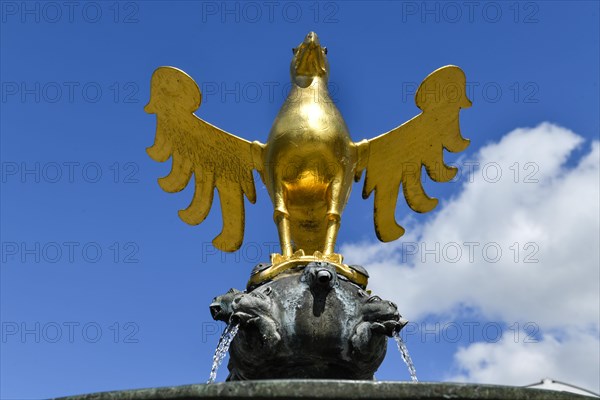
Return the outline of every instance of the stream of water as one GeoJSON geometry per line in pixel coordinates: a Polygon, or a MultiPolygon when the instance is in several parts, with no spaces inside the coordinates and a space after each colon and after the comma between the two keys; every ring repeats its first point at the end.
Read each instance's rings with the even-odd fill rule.
{"type": "Polygon", "coordinates": [[[419,382],[417,377],[415,368],[406,346],[399,333],[395,331],[393,335],[400,353],[404,362],[407,366],[411,377],[411,382],[419,382]]]}
{"type": "Polygon", "coordinates": [[[213,358],[213,362],[209,378],[207,382],[209,384],[214,383],[216,379],[218,370],[225,357],[233,340],[239,329],[239,325],[235,325],[229,324],[223,332],[220,338],[216,349],[213,358]]]}

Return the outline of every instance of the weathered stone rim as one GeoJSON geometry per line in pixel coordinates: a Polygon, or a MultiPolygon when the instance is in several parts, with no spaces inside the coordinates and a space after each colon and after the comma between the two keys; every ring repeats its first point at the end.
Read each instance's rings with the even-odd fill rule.
{"type": "Polygon", "coordinates": [[[594,399],[594,397],[570,393],[523,387],[454,383],[422,383],[379,381],[318,380],[262,380],[258,381],[241,381],[210,384],[196,384],[180,386],[102,392],[57,398],[56,400],[121,400],[214,399],[220,398],[231,399],[387,399],[414,399],[418,400],[451,399],[475,399],[502,400],[506,399],[529,400],[594,399]]]}

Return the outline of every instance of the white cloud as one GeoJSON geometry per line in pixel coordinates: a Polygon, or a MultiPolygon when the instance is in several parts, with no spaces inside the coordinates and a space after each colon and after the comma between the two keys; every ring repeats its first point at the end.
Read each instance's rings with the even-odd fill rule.
{"type": "MultiPolygon", "coordinates": [[[[536,323],[546,335],[541,342],[531,346],[503,342],[472,345],[456,353],[456,361],[470,380],[514,384],[531,383],[546,375],[567,380],[574,376],[568,370],[570,349],[579,362],[571,371],[598,371],[598,333],[600,326],[600,147],[598,140],[572,167],[565,164],[574,151],[585,144],[582,138],[569,130],[549,123],[544,123],[536,127],[517,129],[507,134],[498,142],[483,147],[472,159],[478,166],[455,198],[441,204],[436,214],[424,225],[418,226],[406,220],[408,235],[393,244],[361,243],[341,246],[345,259],[366,266],[371,276],[370,285],[374,292],[397,303],[402,314],[414,322],[429,316],[459,316],[465,307],[476,310],[484,319],[508,322],[527,321],[536,323]],[[520,375],[515,367],[498,355],[507,351],[516,358],[533,363],[531,375],[520,375]],[[588,343],[593,342],[595,351],[590,352],[578,347],[578,340],[588,343]],[[562,342],[546,332],[555,332],[565,337],[562,342]],[[488,363],[470,363],[485,355],[488,363]],[[533,378],[523,382],[517,375],[533,378]]],[[[586,387],[598,388],[599,377],[589,378],[586,387]]]]}
{"type": "Polygon", "coordinates": [[[539,381],[546,376],[577,386],[586,387],[597,392],[599,387],[593,385],[600,375],[600,370],[597,356],[600,350],[598,336],[594,334],[576,330],[566,335],[546,335],[537,343],[514,342],[511,337],[507,336],[497,343],[476,343],[464,348],[460,348],[455,355],[455,360],[459,370],[457,374],[448,376],[447,380],[459,382],[481,382],[514,385],[528,385],[539,381]]]}

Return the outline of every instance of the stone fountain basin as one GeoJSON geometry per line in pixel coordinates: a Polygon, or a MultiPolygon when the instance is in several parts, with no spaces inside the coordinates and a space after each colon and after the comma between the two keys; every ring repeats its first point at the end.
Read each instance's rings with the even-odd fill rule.
{"type": "Polygon", "coordinates": [[[259,381],[241,381],[210,384],[200,384],[96,393],[65,397],[55,400],[122,400],[215,399],[219,398],[228,399],[421,399],[426,400],[441,399],[486,399],[490,400],[521,399],[526,400],[595,399],[595,397],[585,396],[571,393],[521,387],[451,383],[421,383],[378,381],[318,380],[261,380],[259,381]]]}

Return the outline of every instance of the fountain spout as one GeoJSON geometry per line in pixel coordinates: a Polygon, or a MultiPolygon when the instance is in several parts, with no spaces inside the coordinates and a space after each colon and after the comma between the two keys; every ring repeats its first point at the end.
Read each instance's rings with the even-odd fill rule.
{"type": "MultiPolygon", "coordinates": [[[[240,329],[231,343],[228,380],[283,379],[350,379],[371,380],[385,356],[388,338],[401,330],[408,322],[401,317],[395,304],[372,295],[356,284],[337,272],[336,266],[327,262],[310,262],[305,265],[291,269],[271,280],[242,292],[232,290],[216,298],[210,306],[213,318],[237,324],[240,329]]],[[[354,266],[361,273],[367,273],[358,266],[354,266]]]]}

